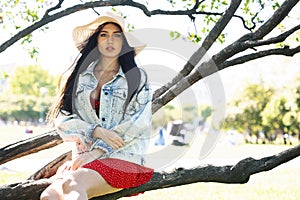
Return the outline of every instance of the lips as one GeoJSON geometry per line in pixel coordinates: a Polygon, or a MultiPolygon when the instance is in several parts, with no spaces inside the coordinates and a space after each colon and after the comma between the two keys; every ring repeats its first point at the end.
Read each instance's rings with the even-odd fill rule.
{"type": "Polygon", "coordinates": [[[116,49],[114,48],[115,47],[110,46],[106,47],[106,50],[109,51],[114,51],[116,49]]]}

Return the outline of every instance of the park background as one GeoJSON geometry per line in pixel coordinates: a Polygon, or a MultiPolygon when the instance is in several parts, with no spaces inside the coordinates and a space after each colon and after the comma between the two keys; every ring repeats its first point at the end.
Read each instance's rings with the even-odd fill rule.
{"type": "MultiPolygon", "coordinates": [[[[300,174],[299,158],[268,172],[257,174],[251,177],[250,181],[245,184],[238,185],[211,183],[200,183],[149,192],[134,198],[143,199],[235,199],[299,199],[300,195],[298,189],[300,182],[298,178],[300,174]]],[[[40,46],[38,61],[30,59],[26,51],[19,45],[15,45],[0,55],[1,72],[5,72],[12,73],[15,67],[33,65],[37,64],[41,66],[52,74],[59,74],[67,68],[72,60],[77,54],[76,50],[71,41],[71,30],[78,24],[79,18],[84,23],[83,19],[87,22],[96,15],[91,11],[86,11],[81,13],[70,16],[52,23],[49,30],[36,36],[37,39],[32,45],[40,43],[45,46],[40,46]],[[65,48],[59,48],[58,44],[65,44],[65,48]],[[57,42],[52,42],[54,37],[57,42]],[[65,54],[70,51],[70,55],[65,54]]],[[[277,89],[283,91],[287,90],[286,86],[295,85],[300,72],[300,58],[298,54],[292,58],[281,57],[281,56],[262,59],[245,64],[242,69],[238,66],[223,70],[219,74],[222,79],[224,89],[226,97],[226,103],[230,104],[243,90],[247,85],[259,83],[262,81],[268,85],[276,86],[277,89]]],[[[280,141],[273,145],[269,144],[246,144],[243,142],[233,142],[230,138],[230,133],[224,131],[218,143],[212,151],[206,158],[199,160],[197,156],[199,149],[204,139],[205,135],[197,135],[186,154],[173,165],[168,167],[168,169],[178,166],[190,167],[194,165],[211,163],[223,165],[232,164],[245,157],[253,157],[258,158],[274,154],[298,144],[298,141],[285,145],[280,141]]],[[[59,147],[19,159],[0,166],[1,170],[1,183],[5,184],[24,180],[37,169],[62,153],[68,146],[60,145],[59,147]]],[[[22,125],[13,122],[6,124],[0,124],[0,135],[1,147],[38,134],[43,133],[51,129],[43,124],[39,125],[22,125]],[[28,128],[33,130],[32,134],[25,133],[28,128]]],[[[144,28],[145,24],[149,27],[167,29],[165,23],[159,23],[164,17],[155,17],[149,18],[135,22],[135,28],[144,28]]],[[[199,83],[195,92],[197,97],[199,97],[199,103],[207,104],[209,97],[205,84],[199,83]]],[[[10,36],[1,31],[1,41],[10,36]]],[[[181,29],[178,27],[178,31],[185,33],[186,29],[181,29]]],[[[134,19],[133,13],[127,20],[134,19]]],[[[244,31],[237,31],[235,32],[242,35],[244,31]]],[[[173,62],[167,66],[176,66],[173,62]]],[[[229,43],[232,38],[228,38],[229,43]]],[[[143,60],[142,56],[139,60],[143,60]]],[[[127,13],[132,13],[126,10],[127,13]]]]}

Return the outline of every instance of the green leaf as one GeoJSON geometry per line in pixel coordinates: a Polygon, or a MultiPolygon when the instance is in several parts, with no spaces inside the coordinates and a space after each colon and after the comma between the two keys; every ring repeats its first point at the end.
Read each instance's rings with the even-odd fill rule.
{"type": "Polygon", "coordinates": [[[172,40],[178,39],[179,38],[181,34],[177,31],[171,31],[169,34],[172,40]]]}

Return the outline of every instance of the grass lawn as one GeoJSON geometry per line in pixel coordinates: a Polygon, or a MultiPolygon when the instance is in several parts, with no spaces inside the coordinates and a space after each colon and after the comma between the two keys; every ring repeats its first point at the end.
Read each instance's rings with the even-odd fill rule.
{"type": "MultiPolygon", "coordinates": [[[[229,200],[236,199],[251,200],[255,199],[290,200],[295,200],[300,199],[300,192],[299,188],[300,184],[300,159],[299,157],[270,171],[252,175],[248,183],[244,184],[201,183],[198,183],[152,191],[148,191],[143,194],[133,197],[129,197],[133,200],[155,200],[159,199],[176,200],[178,199],[183,200],[229,200]]],[[[200,164],[205,164],[210,163],[218,165],[233,164],[242,159],[248,157],[259,158],[275,154],[291,147],[292,146],[274,145],[231,145],[220,143],[213,150],[205,159],[201,160],[200,164]]],[[[15,129],[0,126],[0,147],[16,142],[21,139],[24,139],[46,131],[45,129],[34,129],[34,133],[30,135],[24,133],[25,129],[24,127],[13,128],[15,129]]],[[[0,170],[0,185],[24,181],[35,171],[0,170]]],[[[35,154],[31,156],[26,156],[27,163],[34,159],[43,159],[52,157],[54,158],[61,154],[64,147],[59,147],[55,150],[47,150],[35,154]]],[[[196,160],[198,153],[202,138],[198,137],[194,142],[186,153],[183,159],[191,160],[196,160]]],[[[0,169],[3,169],[3,165],[0,165],[0,169]]],[[[176,167],[178,163],[171,167],[176,167]]],[[[183,160],[183,163],[188,164],[183,160]]],[[[124,200],[129,198],[125,197],[124,200]]]]}

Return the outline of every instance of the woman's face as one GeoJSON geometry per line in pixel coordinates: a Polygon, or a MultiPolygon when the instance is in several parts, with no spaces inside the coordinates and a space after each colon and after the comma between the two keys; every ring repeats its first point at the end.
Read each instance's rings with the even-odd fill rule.
{"type": "Polygon", "coordinates": [[[98,48],[100,52],[102,57],[113,58],[114,58],[118,57],[120,53],[122,48],[123,40],[122,33],[118,26],[117,26],[113,24],[106,24],[100,32],[98,36],[98,48]]]}

